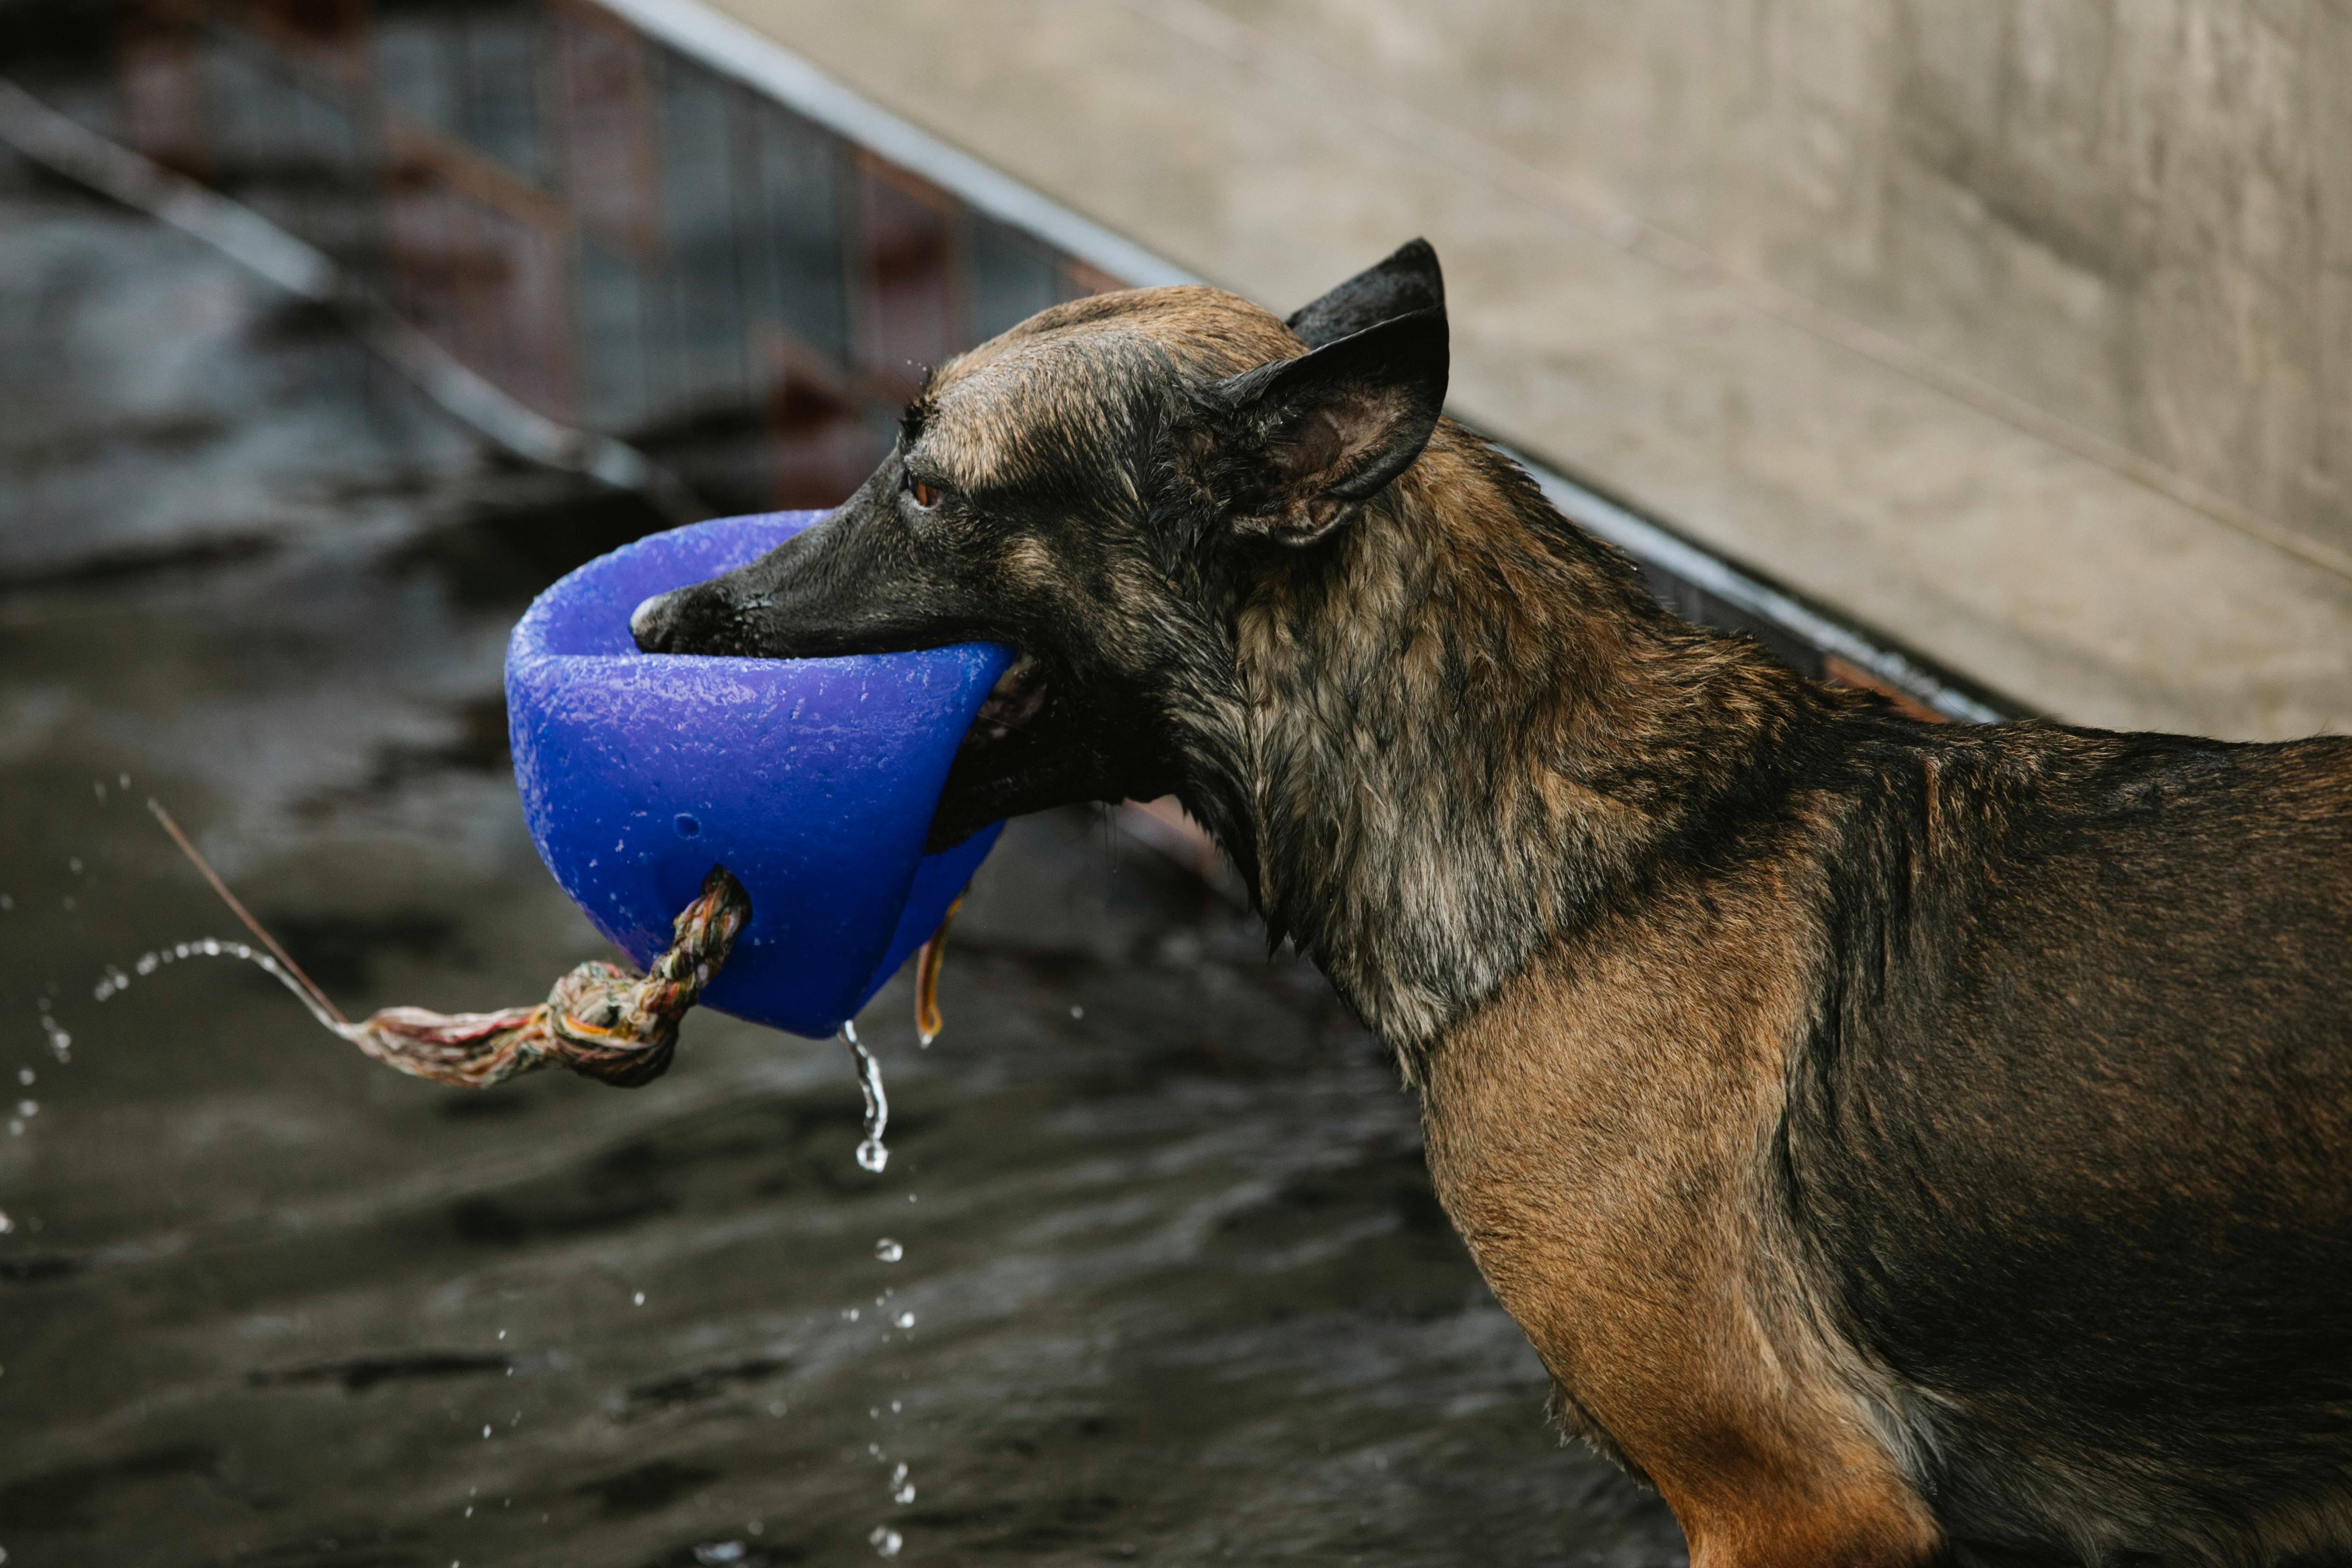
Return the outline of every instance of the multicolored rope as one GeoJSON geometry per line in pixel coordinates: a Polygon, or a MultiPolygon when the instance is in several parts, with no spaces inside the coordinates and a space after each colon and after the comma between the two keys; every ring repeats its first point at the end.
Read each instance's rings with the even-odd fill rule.
{"type": "Polygon", "coordinates": [[[723,867],[712,867],[698,897],[675,919],[673,942],[641,977],[604,960],[586,961],[557,981],[543,1005],[493,1013],[445,1015],[409,1005],[383,1009],[362,1022],[329,1025],[373,1058],[412,1076],[461,1087],[484,1088],[541,1068],[558,1066],[616,1087],[637,1087],[666,1072],[673,1058],[679,1020],[722,966],[751,911],[748,894],[723,867]]]}
{"type": "MultiPolygon", "coordinates": [[[[374,1059],[411,1076],[457,1087],[482,1088],[556,1065],[616,1087],[636,1087],[661,1076],[672,1063],[680,1020],[722,967],[751,915],[750,895],[723,866],[713,866],[696,898],[673,921],[673,941],[641,976],[608,961],[588,960],[557,981],[545,1002],[536,1006],[450,1016],[415,1006],[387,1007],[357,1023],[351,1022],[237,900],[162,805],[151,798],[147,807],[221,899],[268,951],[211,939],[177,949],[178,956],[225,954],[253,962],[284,984],[322,1025],[374,1059]]],[[[936,992],[948,930],[962,900],[959,897],[918,956],[915,1002],[919,1036],[927,1047],[941,1027],[936,992]]],[[[101,986],[100,1000],[129,979],[117,973],[101,986]]],[[[138,972],[147,973],[157,956],[150,954],[138,972]]]]}

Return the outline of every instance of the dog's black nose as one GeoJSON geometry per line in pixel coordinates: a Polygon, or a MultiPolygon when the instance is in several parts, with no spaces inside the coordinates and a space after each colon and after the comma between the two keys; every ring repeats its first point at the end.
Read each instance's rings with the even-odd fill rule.
{"type": "Polygon", "coordinates": [[[666,653],[673,651],[672,639],[677,628],[678,617],[676,605],[678,594],[673,591],[647,597],[636,606],[630,618],[630,631],[638,649],[647,653],[666,653]]]}

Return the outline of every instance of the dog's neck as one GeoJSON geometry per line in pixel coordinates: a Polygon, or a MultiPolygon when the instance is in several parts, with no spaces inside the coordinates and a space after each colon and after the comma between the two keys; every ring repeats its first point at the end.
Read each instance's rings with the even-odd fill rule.
{"type": "Polygon", "coordinates": [[[1826,695],[1744,643],[1699,631],[1663,612],[1620,559],[1575,531],[1499,454],[1449,423],[1410,472],[1335,539],[1261,570],[1240,602],[1234,624],[1232,690],[1201,694],[1185,797],[1250,879],[1272,932],[1291,938],[1413,1071],[1418,1054],[1512,978],[1542,947],[1633,886],[1670,837],[1710,828],[1829,712],[1826,695]]]}

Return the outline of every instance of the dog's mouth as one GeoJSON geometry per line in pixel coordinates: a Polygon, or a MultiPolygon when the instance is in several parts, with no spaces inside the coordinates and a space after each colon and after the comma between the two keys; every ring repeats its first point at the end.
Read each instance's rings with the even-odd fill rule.
{"type": "Polygon", "coordinates": [[[1001,675],[987,696],[960,746],[959,754],[978,752],[1007,741],[1013,733],[1033,729],[1045,713],[1047,700],[1047,683],[1043,665],[1034,655],[1021,653],[1001,675]]]}
{"type": "MultiPolygon", "coordinates": [[[[926,849],[935,853],[1003,818],[1075,803],[1164,792],[1148,721],[1151,707],[1131,682],[1102,675],[1083,679],[1060,659],[1024,649],[995,682],[959,744],[930,825],[926,849]]],[[[721,581],[646,601],[632,617],[632,635],[644,651],[785,658],[892,652],[963,640],[974,635],[969,625],[942,629],[937,637],[904,626],[887,633],[815,630],[782,624],[770,616],[750,620],[721,581]]]]}
{"type": "Polygon", "coordinates": [[[1057,764],[1070,737],[1055,735],[1065,728],[1058,683],[1050,680],[1043,660],[1022,651],[994,683],[958,747],[933,817],[926,849],[934,852],[953,846],[991,822],[1051,803],[1038,799],[1041,785],[1066,768],[1057,764]]]}
{"type": "Polygon", "coordinates": [[[954,756],[926,845],[934,853],[1003,818],[1075,803],[1123,798],[1152,784],[1155,773],[1141,722],[1149,706],[1129,694],[1076,679],[1053,660],[1023,652],[999,679],[980,709],[954,756]]]}

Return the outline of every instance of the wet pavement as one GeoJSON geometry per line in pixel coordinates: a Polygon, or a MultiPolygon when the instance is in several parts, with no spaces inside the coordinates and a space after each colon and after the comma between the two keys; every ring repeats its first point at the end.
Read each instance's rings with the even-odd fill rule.
{"type": "Polygon", "coordinates": [[[1437,1210],[1394,1070],[1307,968],[1266,955],[1252,921],[1088,813],[1017,822],[983,871],[957,929],[942,989],[948,1032],[919,1052],[903,975],[861,1020],[892,1097],[887,1171],[857,1168],[859,1097],[845,1049],[695,1014],[669,1076],[635,1092],[542,1076],[478,1094],[399,1079],[324,1034],[266,976],[226,960],[173,964],[100,1003],[98,983],[161,944],[237,931],[141,806],[160,798],[344,1009],[525,1004],[602,944],[535,860],[507,773],[498,683],[505,633],[538,586],[652,521],[630,503],[496,461],[341,337],[193,242],[45,182],[0,154],[0,1067],[13,1107],[0,1142],[0,1539],[10,1564],[658,1564],[930,1563],[1679,1563],[1681,1539],[1657,1501],[1545,1428],[1542,1373],[1437,1210]]]}

